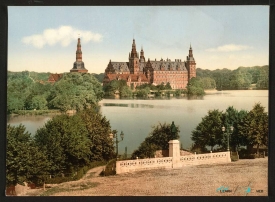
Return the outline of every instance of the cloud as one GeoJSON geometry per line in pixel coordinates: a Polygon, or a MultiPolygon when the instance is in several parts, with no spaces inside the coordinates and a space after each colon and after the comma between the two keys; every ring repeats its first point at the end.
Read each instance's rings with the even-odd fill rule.
{"type": "Polygon", "coordinates": [[[244,45],[228,44],[226,45],[220,46],[216,48],[205,49],[207,50],[205,51],[214,52],[230,52],[239,51],[251,49],[254,47],[244,45]]]}
{"type": "Polygon", "coordinates": [[[98,33],[94,33],[90,31],[81,30],[74,28],[70,26],[60,26],[59,28],[55,29],[48,29],[44,30],[42,34],[33,35],[24,37],[21,40],[24,44],[31,45],[37,48],[42,48],[46,45],[53,46],[57,44],[59,44],[64,47],[68,46],[71,42],[75,42],[75,40],[79,37],[81,38],[81,42],[83,43],[87,43],[91,41],[96,42],[101,42],[103,37],[102,35],[98,33]]]}

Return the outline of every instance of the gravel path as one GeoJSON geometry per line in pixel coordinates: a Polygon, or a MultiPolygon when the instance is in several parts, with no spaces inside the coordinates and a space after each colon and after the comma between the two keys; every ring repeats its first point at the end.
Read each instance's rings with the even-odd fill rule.
{"type": "Polygon", "coordinates": [[[223,164],[207,165],[189,166],[179,169],[159,169],[126,173],[118,175],[105,177],[97,177],[103,168],[102,167],[91,169],[84,178],[79,181],[73,182],[63,183],[57,186],[61,190],[51,195],[58,196],[247,196],[267,196],[267,180],[268,158],[260,158],[258,159],[244,160],[223,164]],[[217,190],[223,186],[223,193],[217,190]],[[94,172],[96,176],[90,174],[94,172]],[[77,189],[74,187],[80,187],[77,189]]]}

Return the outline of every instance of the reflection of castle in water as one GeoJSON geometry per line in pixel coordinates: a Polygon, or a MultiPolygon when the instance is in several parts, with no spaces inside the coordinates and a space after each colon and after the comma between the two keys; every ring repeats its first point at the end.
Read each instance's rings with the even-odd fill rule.
{"type": "Polygon", "coordinates": [[[119,107],[123,107],[138,108],[152,108],[156,107],[154,105],[144,104],[132,104],[134,103],[130,104],[126,104],[110,103],[104,103],[103,106],[112,107],[112,106],[119,107]]]}

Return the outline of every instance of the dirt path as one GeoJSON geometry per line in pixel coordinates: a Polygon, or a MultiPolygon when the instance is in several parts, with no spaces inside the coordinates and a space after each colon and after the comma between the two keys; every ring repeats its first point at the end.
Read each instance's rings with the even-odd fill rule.
{"type": "Polygon", "coordinates": [[[126,173],[118,175],[105,177],[94,177],[104,168],[102,167],[95,168],[89,171],[85,177],[79,181],[64,183],[52,188],[52,192],[47,191],[48,195],[55,196],[174,196],[236,196],[267,196],[267,179],[268,158],[258,158],[260,159],[242,160],[224,164],[188,166],[179,169],[160,169],[126,173]],[[220,193],[219,189],[226,190],[220,193]]]}
{"type": "MultiPolygon", "coordinates": [[[[46,184],[46,190],[49,191],[50,189],[54,189],[58,191],[53,191],[53,193],[58,192],[60,191],[59,187],[65,187],[69,189],[69,191],[71,187],[75,187],[75,190],[79,189],[83,189],[81,187],[85,186],[87,181],[88,181],[92,178],[99,177],[100,174],[105,167],[106,166],[101,166],[90,169],[80,180],[74,181],[66,182],[59,184],[46,184]]],[[[46,192],[41,188],[42,189],[28,189],[25,195],[26,196],[38,196],[46,192]]]]}

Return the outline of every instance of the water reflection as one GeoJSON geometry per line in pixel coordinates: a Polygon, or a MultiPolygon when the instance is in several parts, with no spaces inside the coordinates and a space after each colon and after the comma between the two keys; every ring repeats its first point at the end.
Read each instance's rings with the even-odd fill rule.
{"type": "Polygon", "coordinates": [[[156,107],[154,105],[144,104],[137,104],[133,103],[129,104],[113,103],[103,103],[103,106],[112,107],[123,107],[138,108],[152,108],[156,107]]]}

